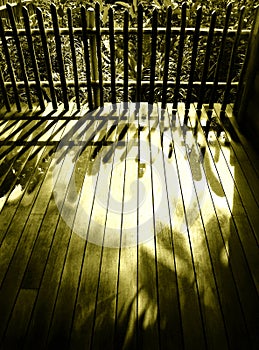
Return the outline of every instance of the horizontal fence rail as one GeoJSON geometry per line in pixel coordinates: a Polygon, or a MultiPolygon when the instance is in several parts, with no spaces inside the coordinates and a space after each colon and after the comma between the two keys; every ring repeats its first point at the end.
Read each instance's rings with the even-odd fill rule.
{"type": "MultiPolygon", "coordinates": [[[[179,27],[171,27],[171,36],[180,34],[181,28],[179,27]]],[[[207,36],[210,28],[200,28],[200,36],[207,36]]],[[[86,28],[86,34],[92,36],[96,35],[96,29],[86,28]]],[[[214,32],[214,36],[221,36],[223,32],[223,28],[215,28],[214,32]]],[[[191,35],[195,32],[193,27],[186,27],[185,30],[186,35],[191,35]]],[[[60,35],[69,35],[69,28],[60,28],[60,35]]],[[[73,28],[74,35],[82,35],[83,29],[81,28],[73,28]]],[[[249,36],[251,31],[248,29],[244,29],[240,32],[242,36],[247,37],[249,36]]],[[[103,35],[109,35],[109,28],[101,28],[99,32],[103,35]]],[[[228,29],[228,37],[234,37],[237,31],[234,29],[228,29]]],[[[158,27],[156,32],[159,34],[166,34],[166,28],[158,27]]],[[[128,31],[129,34],[137,34],[139,29],[135,28],[129,28],[128,31]]],[[[143,34],[152,34],[152,28],[146,27],[143,30],[143,34]]],[[[24,36],[26,33],[25,29],[17,29],[18,36],[24,36]]],[[[114,31],[115,34],[124,34],[124,30],[121,28],[115,28],[114,31]]],[[[5,32],[6,36],[10,37],[14,37],[13,31],[6,29],[5,32]]],[[[39,29],[32,29],[31,32],[33,36],[41,34],[39,29]]],[[[50,28],[46,28],[46,34],[50,35],[54,34],[54,30],[50,28]]]]}
{"type": "Polygon", "coordinates": [[[30,109],[38,103],[43,110],[47,101],[53,103],[53,108],[57,109],[59,103],[64,103],[64,109],[69,109],[69,101],[73,98],[78,108],[86,102],[91,110],[107,102],[128,101],[147,101],[151,103],[161,100],[163,108],[169,102],[173,102],[174,109],[179,101],[185,101],[187,112],[192,102],[198,102],[198,110],[206,102],[212,110],[214,102],[221,102],[224,110],[228,102],[234,102],[251,30],[242,29],[244,14],[244,6],[240,10],[240,15],[237,25],[237,29],[229,28],[232,5],[227,6],[224,28],[216,28],[217,13],[212,12],[209,27],[201,27],[202,7],[197,8],[195,26],[187,27],[186,9],[187,5],[183,3],[179,20],[175,23],[170,6],[167,10],[163,28],[159,22],[157,9],[153,11],[149,27],[143,26],[143,7],[139,4],[137,15],[136,26],[131,25],[131,20],[127,10],[121,15],[122,21],[120,26],[115,22],[113,8],[109,9],[107,26],[102,26],[100,8],[98,2],[94,9],[86,9],[82,6],[79,13],[68,9],[66,13],[59,16],[56,6],[51,3],[49,17],[44,16],[40,8],[30,9],[22,6],[22,17],[18,22],[14,15],[14,10],[11,4],[6,5],[8,19],[0,18],[0,70],[1,104],[9,111],[14,103],[18,111],[21,110],[21,104],[26,103],[30,109]]]}

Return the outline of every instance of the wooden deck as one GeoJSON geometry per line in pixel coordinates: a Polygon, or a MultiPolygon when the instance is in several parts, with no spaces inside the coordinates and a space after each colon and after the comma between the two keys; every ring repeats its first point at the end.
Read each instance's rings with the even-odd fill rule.
{"type": "MultiPolygon", "coordinates": [[[[256,349],[259,342],[258,255],[259,215],[259,157],[237,128],[229,105],[227,109],[228,118],[223,123],[225,136],[218,127],[205,138],[202,126],[206,123],[205,107],[198,123],[195,108],[191,106],[188,128],[181,128],[184,112],[184,104],[178,104],[178,114],[173,114],[170,105],[162,112],[156,104],[150,110],[146,104],[124,111],[122,104],[113,109],[110,105],[95,112],[77,111],[72,103],[69,112],[52,111],[50,104],[44,113],[29,112],[2,114],[0,122],[1,157],[0,162],[0,329],[1,349],[184,349],[256,349]]],[[[215,105],[214,118],[219,116],[219,106],[215,105]]]]}

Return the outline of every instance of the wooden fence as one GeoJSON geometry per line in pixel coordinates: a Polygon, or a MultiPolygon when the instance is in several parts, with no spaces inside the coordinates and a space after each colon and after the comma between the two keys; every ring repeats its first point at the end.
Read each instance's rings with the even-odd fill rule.
{"type": "Polygon", "coordinates": [[[51,18],[44,17],[41,9],[35,8],[35,14],[31,15],[26,7],[22,7],[22,25],[16,22],[12,5],[6,4],[9,26],[0,17],[0,39],[2,43],[0,50],[0,74],[1,98],[7,110],[10,111],[14,102],[18,111],[21,111],[21,102],[25,102],[31,109],[36,101],[44,109],[46,99],[52,102],[53,108],[57,109],[59,101],[63,102],[64,109],[68,109],[70,99],[74,98],[78,108],[87,100],[90,110],[107,102],[112,102],[134,100],[138,102],[145,100],[152,104],[157,100],[161,101],[164,108],[169,101],[175,109],[179,100],[184,101],[188,110],[191,102],[196,101],[199,110],[203,103],[208,103],[211,110],[219,98],[224,112],[227,104],[234,101],[249,40],[250,31],[242,29],[244,14],[244,7],[240,9],[240,17],[235,29],[229,29],[229,23],[231,16],[231,4],[227,5],[224,28],[216,28],[217,12],[212,12],[209,28],[201,27],[202,9],[198,7],[194,27],[187,27],[186,4],[181,7],[181,16],[175,24],[172,9],[169,7],[165,16],[165,26],[160,26],[158,18],[159,14],[157,10],[153,10],[150,27],[143,27],[143,7],[139,4],[135,24],[131,25],[128,10],[123,13],[121,27],[115,25],[113,8],[109,9],[107,26],[101,26],[100,8],[98,3],[95,8],[86,10],[83,5],[75,14],[70,8],[60,16],[54,3],[50,7],[51,18]],[[61,26],[65,17],[66,27],[61,26]]]}

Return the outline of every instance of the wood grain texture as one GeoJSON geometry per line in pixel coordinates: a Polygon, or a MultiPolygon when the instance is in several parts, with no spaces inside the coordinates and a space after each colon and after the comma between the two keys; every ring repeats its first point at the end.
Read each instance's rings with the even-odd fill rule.
{"type": "Polygon", "coordinates": [[[9,160],[9,169],[1,176],[0,185],[10,176],[10,169],[15,168],[20,173],[11,180],[0,214],[1,241],[0,252],[0,349],[26,348],[103,349],[238,349],[255,349],[258,342],[258,232],[257,228],[258,204],[258,157],[238,130],[228,105],[226,112],[230,122],[220,122],[218,104],[211,115],[220,124],[227,140],[223,142],[221,136],[212,127],[206,140],[204,129],[208,116],[204,105],[200,111],[198,120],[195,103],[190,105],[187,124],[183,127],[186,106],[181,102],[174,111],[171,104],[161,111],[161,104],[148,105],[120,104],[115,108],[110,104],[89,113],[85,110],[76,111],[76,102],[69,105],[69,109],[64,115],[63,106],[51,115],[52,105],[47,106],[44,123],[39,119],[30,121],[20,118],[16,125],[4,115],[0,122],[1,142],[8,138],[10,145],[4,145],[2,164],[9,160]]]}

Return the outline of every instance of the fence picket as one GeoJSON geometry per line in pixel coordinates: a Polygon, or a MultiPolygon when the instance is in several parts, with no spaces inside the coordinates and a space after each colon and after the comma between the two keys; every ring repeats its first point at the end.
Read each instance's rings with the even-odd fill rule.
{"type": "Polygon", "coordinates": [[[202,7],[198,7],[196,14],[196,19],[195,30],[193,38],[193,44],[191,61],[191,65],[190,69],[188,86],[187,91],[185,107],[185,112],[184,123],[186,124],[187,122],[189,111],[190,106],[191,102],[192,92],[196,62],[198,50],[199,40],[201,22],[202,14],[202,7]]]}
{"type": "MultiPolygon", "coordinates": [[[[89,38],[90,59],[91,69],[91,76],[92,82],[97,82],[98,80],[98,72],[97,51],[97,40],[96,35],[90,35],[89,38]]],[[[93,8],[89,8],[87,11],[87,28],[93,30],[95,26],[95,21],[98,21],[95,17],[95,12],[93,8]]],[[[94,85],[92,84],[94,103],[95,107],[99,106],[100,104],[100,96],[99,88],[97,84],[94,85]]]]}
{"type": "Polygon", "coordinates": [[[151,49],[150,68],[150,85],[149,100],[149,104],[153,104],[154,102],[154,93],[156,65],[156,59],[157,39],[157,11],[158,10],[154,9],[152,17],[152,32],[151,39],[152,37],[151,45],[151,49]]]}
{"type": "Polygon", "coordinates": [[[49,86],[52,104],[54,110],[57,110],[57,102],[55,90],[53,81],[53,77],[52,68],[49,50],[47,41],[47,37],[43,18],[42,12],[40,8],[36,8],[36,14],[39,28],[40,32],[41,41],[43,49],[44,57],[46,68],[49,86]]]}
{"type": "Polygon", "coordinates": [[[7,92],[5,87],[4,80],[2,72],[2,69],[0,69],[0,84],[1,90],[4,100],[5,106],[7,111],[11,111],[10,104],[7,92]]]}
{"type": "Polygon", "coordinates": [[[128,31],[129,27],[129,14],[127,10],[124,13],[123,35],[123,40],[124,50],[123,54],[124,74],[124,82],[123,87],[124,91],[123,94],[124,98],[124,102],[128,102],[128,61],[129,49],[128,45],[129,39],[129,35],[128,31]]]}
{"type": "Polygon", "coordinates": [[[28,82],[27,72],[26,71],[25,62],[20,42],[18,35],[16,23],[14,17],[12,6],[10,4],[6,4],[6,6],[11,26],[13,31],[15,43],[20,64],[22,74],[24,83],[26,96],[28,104],[30,111],[32,108],[32,103],[30,94],[30,90],[28,82]]]}
{"type": "Polygon", "coordinates": [[[204,66],[202,75],[201,84],[198,103],[196,109],[201,110],[205,93],[206,85],[207,78],[210,60],[211,55],[211,51],[216,21],[217,14],[214,10],[211,16],[210,26],[207,41],[206,50],[204,62],[204,66]]]}
{"type": "MultiPolygon", "coordinates": [[[[216,67],[213,82],[214,80],[213,86],[210,97],[208,115],[209,119],[210,119],[212,112],[213,107],[218,86],[220,68],[222,63],[224,51],[226,43],[227,35],[229,24],[230,17],[232,9],[232,3],[229,3],[227,7],[225,21],[223,32],[221,40],[221,44],[219,53],[216,65],[216,67]]],[[[208,132],[209,124],[209,122],[206,129],[207,133],[208,132]]]]}
{"type": "MultiPolygon", "coordinates": [[[[257,57],[252,53],[256,52],[256,47],[257,47],[255,38],[257,33],[259,32],[259,6],[257,6],[256,9],[255,17],[253,21],[252,28],[250,33],[244,61],[241,71],[239,79],[237,92],[235,98],[233,110],[235,115],[239,115],[238,119],[243,115],[246,108],[244,104],[241,105],[243,95],[245,90],[250,91],[252,73],[251,72],[251,68],[253,72],[255,62],[253,58],[252,64],[250,63],[251,57],[257,57]]],[[[241,33],[242,35],[242,30],[241,33]]]]}
{"type": "Polygon", "coordinates": [[[12,86],[14,94],[15,101],[17,110],[20,111],[21,111],[21,107],[19,95],[17,85],[11,60],[7,42],[4,29],[3,24],[1,17],[0,18],[0,37],[2,42],[2,46],[3,48],[7,66],[8,68],[8,72],[10,76],[12,86]]]}
{"type": "Polygon", "coordinates": [[[110,48],[110,58],[111,78],[111,101],[114,105],[116,102],[116,86],[115,81],[116,77],[115,64],[115,51],[114,32],[114,25],[113,10],[111,7],[109,10],[109,28],[110,48]]]}
{"type": "Polygon", "coordinates": [[[67,10],[68,24],[69,32],[70,44],[72,60],[73,70],[74,77],[75,93],[77,108],[80,109],[80,104],[79,89],[78,74],[76,57],[75,44],[73,28],[72,10],[69,7],[67,10]]]}
{"type": "Polygon", "coordinates": [[[104,100],[103,81],[102,63],[102,59],[101,40],[100,21],[100,7],[99,3],[96,3],[95,10],[95,16],[96,36],[97,55],[98,65],[99,81],[100,101],[100,106],[103,106],[104,104],[104,100]]]}
{"type": "Polygon", "coordinates": [[[240,10],[240,14],[239,19],[238,26],[231,53],[227,75],[227,80],[226,78],[227,83],[225,89],[223,100],[221,107],[221,112],[225,112],[230,92],[231,86],[232,74],[236,57],[236,53],[239,42],[244,16],[245,6],[241,6],[243,7],[240,10]]]}
{"type": "Polygon", "coordinates": [[[170,46],[171,40],[171,30],[172,14],[172,10],[171,6],[167,8],[166,27],[166,31],[165,48],[164,67],[163,79],[162,98],[162,108],[164,109],[166,108],[167,98],[167,84],[168,80],[169,64],[170,51],[171,45],[170,46]]]}
{"type": "Polygon", "coordinates": [[[32,39],[31,29],[28,11],[26,7],[24,6],[23,5],[22,9],[24,21],[24,25],[25,27],[27,40],[31,58],[32,66],[33,69],[37,92],[41,109],[44,110],[45,106],[40,81],[39,71],[37,61],[36,59],[34,47],[32,39]]]}
{"type": "Polygon", "coordinates": [[[143,41],[143,9],[142,4],[139,4],[138,9],[138,14],[137,18],[138,24],[137,43],[137,77],[136,84],[137,82],[136,91],[136,102],[140,102],[141,101],[142,85],[142,60],[143,56],[142,53],[143,47],[142,49],[143,41]]]}
{"type": "Polygon", "coordinates": [[[84,49],[84,57],[86,69],[87,88],[88,100],[88,105],[90,110],[94,109],[93,108],[92,90],[91,85],[91,77],[90,60],[89,55],[88,40],[87,31],[86,14],[86,10],[84,6],[82,6],[81,9],[82,30],[82,38],[84,49]]]}
{"type": "Polygon", "coordinates": [[[180,32],[179,47],[178,58],[176,74],[176,83],[174,91],[173,106],[173,110],[175,111],[177,110],[177,106],[180,88],[181,78],[181,72],[183,59],[184,45],[185,38],[186,22],[186,11],[187,5],[185,2],[182,4],[181,13],[181,27],[180,32]]]}
{"type": "Polygon", "coordinates": [[[58,21],[57,12],[55,4],[51,3],[51,12],[53,25],[55,41],[57,54],[57,58],[59,67],[60,78],[63,97],[64,109],[67,110],[69,109],[69,104],[68,100],[67,89],[65,73],[64,62],[63,58],[62,49],[61,37],[59,31],[59,26],[58,21]]]}
{"type": "Polygon", "coordinates": [[[73,21],[72,10],[68,7],[67,14],[68,23],[67,28],[60,28],[56,5],[51,4],[52,28],[46,28],[41,10],[36,7],[36,14],[38,22],[38,28],[32,28],[27,8],[23,6],[24,29],[17,29],[11,6],[7,5],[8,14],[10,18],[11,29],[4,27],[0,17],[0,37],[10,80],[3,73],[3,66],[0,82],[3,92],[3,102],[7,108],[14,97],[17,109],[21,111],[21,105],[18,89],[25,88],[28,107],[32,108],[32,94],[30,90],[35,87],[41,109],[45,108],[44,103],[44,96],[50,91],[50,99],[53,105],[53,109],[57,109],[56,89],[60,88],[65,109],[69,108],[68,88],[73,87],[77,108],[80,109],[80,87],[87,87],[89,109],[104,105],[104,88],[109,88],[111,103],[116,103],[118,99],[117,87],[122,87],[124,103],[131,99],[132,88],[137,102],[147,99],[150,104],[154,103],[155,97],[155,89],[159,88],[161,95],[162,108],[165,108],[168,101],[168,88],[173,88],[172,105],[173,112],[177,111],[177,106],[183,88],[186,92],[185,103],[185,122],[187,122],[190,104],[193,99],[193,89],[197,87],[198,92],[197,110],[201,109],[208,90],[209,94],[208,120],[210,118],[219,89],[224,91],[222,111],[226,109],[232,87],[237,87],[239,94],[241,77],[238,82],[232,80],[236,52],[239,44],[240,37],[247,37],[249,30],[242,29],[240,16],[238,29],[229,29],[232,4],[227,5],[224,28],[216,28],[216,12],[212,13],[209,28],[201,28],[201,7],[197,10],[195,28],[186,28],[187,16],[187,5],[184,1],[181,8],[181,27],[172,26],[172,8],[168,7],[166,17],[166,27],[158,27],[158,11],[154,8],[151,19],[152,27],[143,27],[143,5],[139,4],[137,8],[137,26],[129,28],[130,19],[128,8],[124,13],[124,22],[122,27],[115,26],[113,7],[109,9],[108,26],[101,28],[101,21],[100,4],[96,2],[95,9],[85,10],[84,6],[81,7],[81,27],[74,27],[73,21]],[[102,58],[103,52],[103,36],[107,36],[110,44],[110,78],[104,79],[102,58]],[[165,36],[165,47],[162,70],[163,78],[158,80],[156,76],[156,70],[158,54],[158,36],[165,36]],[[123,37],[123,77],[116,80],[116,71],[120,69],[121,62],[116,67],[116,35],[123,37]],[[185,38],[189,35],[193,36],[193,40],[191,57],[187,56],[187,64],[190,68],[188,79],[182,79],[183,71],[185,38]],[[227,41],[230,37],[234,38],[226,79],[219,79],[227,41]],[[210,67],[210,58],[212,50],[212,43],[220,34],[221,40],[217,61],[212,72],[214,81],[207,81],[210,67]],[[41,79],[41,68],[36,55],[34,38],[40,35],[45,62],[47,79],[41,79]],[[85,66],[86,79],[79,78],[79,68],[76,47],[76,35],[81,41],[84,50],[83,55],[85,66]],[[196,64],[201,36],[205,36],[207,41],[203,40],[201,50],[205,51],[203,66],[201,73],[202,78],[195,80],[196,64]],[[177,36],[178,52],[178,57],[172,56],[175,58],[176,70],[174,79],[169,79],[172,42],[173,36],[177,36]],[[30,61],[33,79],[28,80],[27,69],[24,59],[23,37],[27,38],[26,50],[29,49],[30,61]],[[146,46],[144,42],[144,38],[150,38],[150,56],[147,67],[143,56],[146,46]],[[73,78],[69,77],[66,68],[65,53],[72,57],[70,64],[73,71],[73,78]],[[12,62],[9,53],[9,47],[12,43],[16,47],[18,56],[17,61],[12,62]],[[52,58],[58,63],[59,80],[53,80],[52,58]],[[48,38],[55,37],[56,52],[50,53],[48,38]],[[136,59],[129,45],[136,37],[136,59]],[[142,72],[149,68],[150,77],[142,79],[142,72]],[[70,45],[62,46],[63,37],[69,38],[70,45]],[[21,66],[20,74],[16,77],[16,62],[21,66]],[[148,96],[144,96],[143,88],[148,92],[148,96]],[[135,76],[131,79],[131,74],[136,72],[135,76]],[[8,100],[10,92],[14,95],[8,100]]]}

